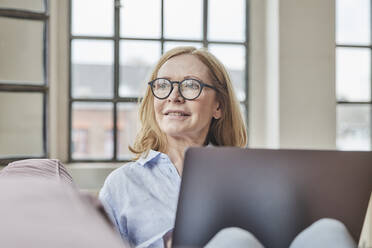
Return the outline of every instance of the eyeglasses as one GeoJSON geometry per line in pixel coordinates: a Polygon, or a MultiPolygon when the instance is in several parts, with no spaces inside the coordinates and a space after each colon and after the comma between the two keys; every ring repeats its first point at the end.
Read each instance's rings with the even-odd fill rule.
{"type": "Polygon", "coordinates": [[[184,99],[189,100],[193,100],[199,97],[204,87],[208,87],[217,91],[216,87],[201,82],[201,81],[194,79],[186,79],[180,82],[178,81],[171,81],[165,78],[158,78],[148,83],[154,96],[159,99],[165,99],[169,97],[174,88],[173,84],[178,84],[178,89],[179,93],[184,99]]]}

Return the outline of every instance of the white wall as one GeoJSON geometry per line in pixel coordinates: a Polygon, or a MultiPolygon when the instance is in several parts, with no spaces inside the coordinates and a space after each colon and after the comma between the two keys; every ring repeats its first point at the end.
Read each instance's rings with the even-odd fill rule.
{"type": "Polygon", "coordinates": [[[267,69],[266,62],[267,62],[266,58],[267,54],[266,49],[266,0],[251,0],[250,5],[250,25],[249,29],[250,35],[250,42],[249,75],[250,75],[249,96],[249,145],[253,147],[266,147],[266,133],[267,127],[266,114],[266,99],[262,99],[266,96],[267,86],[266,73],[267,69]]]}
{"type": "Polygon", "coordinates": [[[252,0],[251,5],[252,14],[251,19],[251,59],[250,132],[250,147],[297,148],[335,149],[336,135],[335,63],[335,4],[333,0],[252,0]]]}
{"type": "Polygon", "coordinates": [[[68,16],[68,6],[69,0],[50,0],[50,48],[49,52],[50,66],[50,104],[49,125],[50,157],[59,159],[64,162],[68,160],[68,83],[69,85],[68,79],[69,39],[68,27],[69,23],[68,16]]]}

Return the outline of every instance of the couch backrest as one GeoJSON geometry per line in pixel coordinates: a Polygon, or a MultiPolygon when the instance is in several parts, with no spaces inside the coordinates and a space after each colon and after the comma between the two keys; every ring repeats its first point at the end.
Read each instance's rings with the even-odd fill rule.
{"type": "Polygon", "coordinates": [[[28,177],[34,177],[36,176],[48,179],[56,180],[60,180],[64,182],[69,184],[73,184],[73,180],[71,176],[67,171],[63,164],[59,160],[55,159],[27,159],[25,160],[21,160],[13,162],[0,171],[0,177],[14,175],[28,177]]]}

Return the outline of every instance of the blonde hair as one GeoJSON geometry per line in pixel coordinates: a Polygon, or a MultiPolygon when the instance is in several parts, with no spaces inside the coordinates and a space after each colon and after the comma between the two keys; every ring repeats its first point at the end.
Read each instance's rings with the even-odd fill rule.
{"type": "MultiPolygon", "coordinates": [[[[219,60],[204,48],[197,49],[193,47],[177,47],[166,52],[160,59],[156,65],[150,77],[150,81],[156,79],[159,70],[164,63],[173,57],[184,54],[190,54],[195,56],[204,64],[208,67],[215,86],[217,89],[216,95],[222,111],[221,118],[212,120],[205,144],[211,143],[216,146],[230,146],[245,147],[247,142],[247,135],[243,119],[241,113],[239,103],[234,93],[230,78],[225,68],[219,60]]],[[[141,123],[141,128],[137,136],[133,147],[129,147],[130,151],[136,154],[135,160],[143,154],[147,155],[151,149],[162,152],[166,152],[167,148],[167,139],[165,135],[160,129],[156,121],[153,102],[154,98],[149,86],[141,102],[139,110],[139,116],[141,123]]]]}

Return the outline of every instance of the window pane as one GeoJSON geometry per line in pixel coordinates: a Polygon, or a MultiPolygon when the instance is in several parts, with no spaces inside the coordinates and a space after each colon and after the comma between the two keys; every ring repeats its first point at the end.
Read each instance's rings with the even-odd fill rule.
{"type": "Polygon", "coordinates": [[[129,37],[152,38],[159,38],[161,30],[160,31],[161,17],[161,4],[160,0],[125,0],[124,4],[120,10],[120,32],[121,36],[129,37]]]}
{"type": "Polygon", "coordinates": [[[45,11],[44,0],[28,0],[24,1],[10,0],[1,0],[0,3],[0,8],[10,8],[26,10],[30,11],[43,12],[45,11]]]}
{"type": "Polygon", "coordinates": [[[81,40],[73,40],[72,45],[72,96],[76,98],[90,98],[94,97],[101,98],[108,98],[113,96],[113,63],[114,49],[112,41],[103,41],[81,40]]]}
{"type": "Polygon", "coordinates": [[[72,34],[75,35],[103,36],[113,36],[114,30],[114,0],[72,0],[72,34]]]}
{"type": "Polygon", "coordinates": [[[164,0],[164,36],[167,38],[190,39],[202,39],[202,13],[203,1],[199,0],[190,0],[186,1],[182,0],[164,0]]]}
{"type": "Polygon", "coordinates": [[[43,150],[43,94],[39,93],[22,93],[0,92],[0,157],[31,156],[45,156],[43,150]]]}
{"type": "Polygon", "coordinates": [[[133,146],[135,138],[139,129],[140,125],[138,118],[138,104],[134,103],[118,103],[118,121],[119,119],[118,126],[118,159],[133,159],[133,154],[129,151],[128,147],[129,145],[133,146]]]}
{"type": "Polygon", "coordinates": [[[7,83],[38,84],[44,84],[44,56],[43,52],[44,48],[44,23],[40,21],[35,21],[0,17],[0,81],[7,83]]]}
{"type": "Polygon", "coordinates": [[[176,47],[183,46],[192,46],[196,48],[200,48],[204,46],[203,45],[202,43],[192,42],[164,42],[164,51],[166,52],[176,47]]]}
{"type": "Polygon", "coordinates": [[[156,63],[160,57],[161,49],[160,42],[144,41],[120,41],[120,78],[119,95],[123,97],[138,97],[144,95],[144,91],[147,86],[147,81],[149,80],[151,71],[156,63]]]}
{"type": "Polygon", "coordinates": [[[246,10],[245,3],[247,1],[241,0],[229,1],[227,6],[225,1],[217,0],[209,0],[208,11],[208,39],[213,40],[243,41],[245,40],[245,14],[246,10]]]}
{"type": "Polygon", "coordinates": [[[370,101],[371,97],[370,78],[371,77],[370,70],[371,66],[370,61],[371,54],[370,49],[356,48],[337,48],[336,53],[336,71],[337,99],[340,101],[370,101]]]}
{"type": "Polygon", "coordinates": [[[336,42],[339,44],[370,44],[370,0],[336,0],[336,42]]]}
{"type": "Polygon", "coordinates": [[[343,150],[370,150],[371,148],[370,131],[371,125],[370,121],[371,117],[371,107],[368,105],[346,105],[340,104],[337,108],[337,148],[343,150]]]}
{"type": "Polygon", "coordinates": [[[245,101],[245,82],[244,78],[245,64],[245,47],[238,45],[218,45],[210,44],[208,50],[213,54],[222,62],[228,71],[232,81],[234,89],[239,101],[245,101]]]}
{"type": "Polygon", "coordinates": [[[88,103],[74,102],[72,108],[72,159],[111,159],[113,156],[113,103],[88,103]]]}

